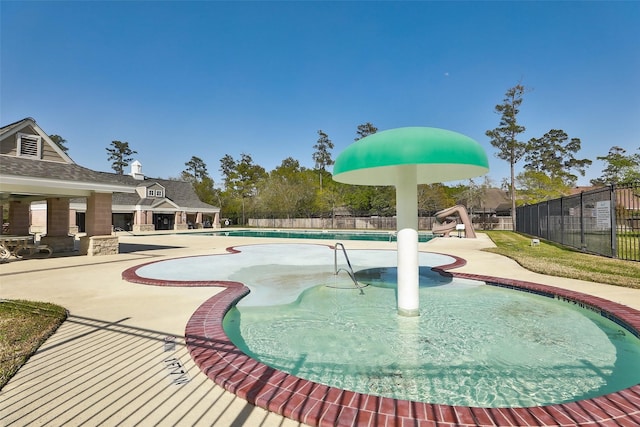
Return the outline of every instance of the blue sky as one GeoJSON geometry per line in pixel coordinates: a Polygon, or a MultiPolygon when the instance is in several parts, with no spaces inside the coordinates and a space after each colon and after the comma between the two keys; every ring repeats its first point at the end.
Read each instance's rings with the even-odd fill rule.
{"type": "Polygon", "coordinates": [[[601,175],[602,163],[594,160],[616,145],[638,153],[640,138],[640,2],[382,2],[52,1],[0,1],[0,125],[32,116],[48,134],[59,134],[68,140],[69,154],[77,163],[96,170],[111,171],[105,150],[113,140],[128,141],[148,177],[178,177],[192,155],[203,159],[217,185],[221,183],[218,161],[227,153],[237,159],[245,152],[269,171],[291,156],[304,166],[313,168],[312,153],[321,128],[335,144],[333,159],[354,139],[357,125],[369,121],[382,130],[406,126],[434,126],[469,135],[484,146],[490,161],[490,177],[497,186],[509,173],[509,164],[497,158],[484,131],[495,128],[500,120],[493,107],[502,101],[506,90],[520,82],[528,88],[518,119],[527,129],[522,139],[539,137],[551,129],[560,129],[582,140],[581,156],[595,161],[579,185],[601,175]]]}

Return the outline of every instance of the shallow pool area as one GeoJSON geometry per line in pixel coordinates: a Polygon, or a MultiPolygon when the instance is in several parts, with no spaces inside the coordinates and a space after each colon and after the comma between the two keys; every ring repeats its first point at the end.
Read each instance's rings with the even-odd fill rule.
{"type": "MultiPolygon", "coordinates": [[[[311,381],[353,391],[400,399],[450,405],[489,407],[519,407],[549,405],[593,397],[623,389],[640,382],[640,340],[616,323],[590,310],[543,296],[487,285],[483,282],[455,278],[432,271],[431,267],[453,263],[455,259],[445,255],[420,252],[420,316],[413,319],[397,316],[395,283],[397,255],[393,250],[349,250],[348,255],[359,283],[365,286],[361,294],[346,273],[335,275],[334,252],[329,246],[308,244],[268,244],[241,247],[236,254],[175,259],[142,267],[136,272],[141,276],[175,280],[201,281],[213,278],[242,283],[252,290],[225,315],[224,329],[233,343],[247,355],[271,367],[311,381]]],[[[339,268],[347,262],[338,252],[339,268]]]]}
{"type": "MultiPolygon", "coordinates": [[[[433,311],[453,309],[472,301],[463,311],[475,311],[479,316],[468,325],[472,333],[457,333],[457,325],[464,323],[456,314],[425,328],[408,318],[398,317],[395,308],[395,289],[389,278],[395,275],[395,250],[347,250],[360,280],[367,283],[363,295],[349,285],[347,276],[333,276],[333,249],[326,245],[259,244],[228,248],[228,254],[173,259],[147,263],[125,271],[122,277],[132,282],[161,286],[221,286],[225,289],[203,303],[192,316],[185,329],[185,337],[192,359],[212,381],[251,403],[305,423],[347,426],[374,423],[426,422],[430,425],[570,425],[584,423],[597,425],[623,420],[632,421],[640,406],[640,381],[632,376],[618,383],[616,374],[637,372],[637,343],[640,338],[640,312],[602,298],[531,282],[457,272],[438,274],[429,268],[436,265],[446,270],[464,265],[464,260],[446,255],[420,253],[420,300],[433,311]],[[562,345],[577,325],[587,327],[577,344],[564,344],[573,347],[583,347],[576,357],[564,359],[543,378],[530,376],[531,370],[540,371],[546,355],[533,357],[528,346],[562,345]],[[361,327],[369,329],[402,324],[394,333],[400,338],[382,343],[393,350],[390,354],[380,350],[382,344],[359,354],[360,344],[353,348],[337,345],[332,335],[349,334],[357,344],[361,327]],[[447,389],[457,402],[460,394],[477,394],[480,405],[434,403],[427,401],[389,397],[384,388],[415,390],[428,388],[447,389]],[[526,402],[504,404],[504,397],[513,396],[512,389],[525,387],[516,393],[544,396],[544,392],[534,391],[538,384],[554,384],[558,375],[575,379],[563,389],[563,395],[550,398],[558,404],[539,403],[525,407],[526,402]],[[307,379],[305,369],[313,375],[345,363],[353,352],[367,380],[349,379],[347,385],[325,385],[321,379],[307,379]],[[251,341],[253,335],[266,343],[265,348],[300,349],[298,355],[274,355],[275,362],[262,363],[256,347],[243,349],[243,340],[251,341]],[[440,349],[452,347],[456,334],[472,349],[449,356],[455,364],[443,368],[422,360],[425,355],[447,357],[440,349]],[[364,321],[357,316],[359,301],[379,293],[390,314],[367,314],[364,321]],[[425,379],[411,381],[403,372],[396,354],[414,354],[407,368],[432,369],[425,379]],[[341,354],[327,367],[316,361],[309,370],[304,365],[327,347],[333,347],[341,354]],[[570,316],[550,325],[544,324],[550,313],[546,303],[569,309],[570,316]],[[505,305],[485,300],[485,295],[503,291],[517,299],[505,305]],[[481,340],[484,322],[503,325],[506,329],[481,340]],[[489,359],[499,366],[482,377],[481,367],[489,359]],[[251,327],[234,342],[230,340],[245,321],[251,327]],[[509,334],[521,335],[530,343],[516,347],[509,334]],[[364,364],[378,355],[386,365],[382,368],[364,364]],[[501,341],[495,351],[482,350],[485,341],[501,341]],[[305,285],[287,291],[287,277],[305,285]],[[463,379],[451,380],[448,371],[463,370],[463,379]],[[475,383],[488,383],[490,392],[478,392],[475,383]],[[422,340],[428,349],[416,349],[407,345],[422,340]],[[310,327],[316,320],[321,330],[316,334],[308,333],[310,327]],[[303,321],[295,316],[307,310],[312,318],[303,321]],[[513,315],[515,324],[502,320],[498,315],[513,315]],[[624,342],[632,343],[629,365],[624,342]],[[253,313],[269,314],[252,324],[253,313]],[[540,315],[531,310],[532,304],[544,307],[540,315]],[[526,361],[510,365],[519,353],[526,361]],[[595,348],[593,340],[606,343],[603,349],[595,348]],[[466,297],[454,298],[452,291],[467,293],[466,297]],[[442,293],[444,303],[439,303],[433,293],[442,293]],[[240,315],[240,322],[228,325],[235,315],[240,315]],[[275,325],[276,334],[261,331],[275,325]],[[275,345],[272,340],[275,335],[285,340],[275,345]],[[513,379],[502,381],[510,368],[513,379]],[[275,295],[275,306],[264,303],[275,295]],[[329,328],[333,317],[337,326],[329,328]],[[420,335],[422,329],[431,335],[420,335]]],[[[416,322],[433,321],[423,313],[416,322]]]]}
{"type": "MultiPolygon", "coordinates": [[[[264,244],[258,245],[237,246],[238,252],[220,255],[171,259],[158,263],[148,264],[137,269],[136,275],[151,279],[198,282],[210,280],[239,282],[245,285],[251,290],[250,294],[238,302],[238,306],[255,305],[270,305],[294,302],[305,289],[321,284],[354,287],[347,274],[334,275],[334,249],[328,245],[304,244],[264,244]]],[[[363,272],[381,266],[397,267],[397,253],[392,250],[364,251],[360,250],[349,250],[348,255],[354,270],[363,272]]],[[[424,274],[429,274],[433,280],[449,281],[449,279],[430,271],[430,267],[452,263],[455,259],[447,255],[428,253],[421,253],[418,258],[424,274]]],[[[346,261],[339,252],[339,267],[345,267],[346,261]]]]}
{"type": "Polygon", "coordinates": [[[504,289],[454,278],[450,283],[421,287],[421,316],[410,318],[397,316],[393,287],[368,286],[361,296],[358,291],[317,286],[307,290],[296,302],[286,305],[234,308],[225,316],[224,328],[232,342],[251,357],[277,369],[308,380],[362,393],[409,400],[451,405],[490,407],[522,407],[546,405],[591,398],[640,383],[640,341],[613,322],[591,311],[538,295],[504,289]]]}

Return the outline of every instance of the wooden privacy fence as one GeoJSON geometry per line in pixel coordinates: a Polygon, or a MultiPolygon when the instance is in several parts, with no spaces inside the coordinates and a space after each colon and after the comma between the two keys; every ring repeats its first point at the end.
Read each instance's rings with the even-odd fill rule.
{"type": "MultiPolygon", "coordinates": [[[[296,217],[286,217],[286,215],[254,215],[248,218],[246,225],[251,227],[264,228],[288,228],[311,229],[351,229],[374,230],[397,230],[396,217],[371,216],[357,216],[313,217],[306,218],[296,217]]],[[[512,230],[512,225],[511,216],[507,217],[493,217],[490,222],[474,222],[474,228],[477,230],[489,229],[498,230],[512,230]]],[[[418,229],[427,231],[431,230],[436,218],[432,216],[420,216],[418,219],[418,229]]],[[[243,225],[241,224],[230,224],[233,225],[243,225]]]]}

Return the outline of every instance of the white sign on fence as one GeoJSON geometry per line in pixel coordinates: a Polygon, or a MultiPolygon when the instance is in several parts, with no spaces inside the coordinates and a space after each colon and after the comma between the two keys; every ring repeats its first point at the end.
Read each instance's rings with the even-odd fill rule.
{"type": "Polygon", "coordinates": [[[598,201],[596,204],[596,224],[598,228],[607,229],[611,229],[611,205],[610,201],[598,201]]]}

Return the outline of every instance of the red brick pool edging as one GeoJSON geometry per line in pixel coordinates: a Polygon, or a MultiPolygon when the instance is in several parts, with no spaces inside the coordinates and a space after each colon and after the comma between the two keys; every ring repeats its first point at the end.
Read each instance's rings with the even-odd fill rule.
{"type": "MultiPolygon", "coordinates": [[[[141,278],[135,272],[141,265],[124,271],[122,278],[132,282],[163,286],[225,286],[224,290],[203,303],[190,318],[185,329],[185,339],[192,358],[201,371],[220,386],[257,406],[292,419],[314,426],[445,426],[640,426],[640,384],[596,398],[561,404],[524,408],[483,408],[443,405],[373,396],[335,388],[305,380],[267,366],[247,356],[230,341],[223,329],[222,322],[226,312],[250,291],[242,283],[226,281],[181,282],[141,278]]],[[[572,302],[599,308],[604,315],[610,314],[623,323],[623,327],[632,328],[637,336],[640,332],[640,311],[594,296],[530,282],[471,274],[445,271],[465,264],[465,260],[455,257],[457,262],[434,269],[444,274],[544,294],[550,294],[572,302]]]]}

